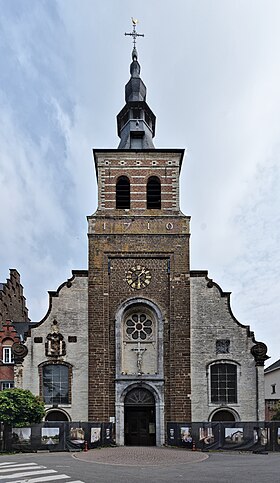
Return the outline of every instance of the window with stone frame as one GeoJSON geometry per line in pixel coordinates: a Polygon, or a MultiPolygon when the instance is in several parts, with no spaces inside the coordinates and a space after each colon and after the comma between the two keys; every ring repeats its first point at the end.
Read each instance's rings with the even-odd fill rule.
{"type": "Polygon", "coordinates": [[[210,389],[211,403],[216,404],[232,404],[237,403],[237,366],[232,363],[219,363],[221,362],[210,365],[210,382],[211,386],[210,389]]]}
{"type": "Polygon", "coordinates": [[[157,322],[153,311],[143,304],[139,304],[125,312],[122,323],[123,342],[122,346],[121,369],[121,373],[126,374],[155,374],[158,370],[157,326],[157,322]]]}
{"type": "Polygon", "coordinates": [[[230,351],[230,340],[228,339],[220,339],[216,340],[216,354],[222,354],[229,353],[230,351]]]}
{"type": "Polygon", "coordinates": [[[70,381],[71,369],[68,365],[62,364],[47,364],[41,367],[42,373],[42,391],[41,391],[45,404],[50,405],[59,404],[57,405],[69,404],[71,403],[70,396],[70,381]]]}

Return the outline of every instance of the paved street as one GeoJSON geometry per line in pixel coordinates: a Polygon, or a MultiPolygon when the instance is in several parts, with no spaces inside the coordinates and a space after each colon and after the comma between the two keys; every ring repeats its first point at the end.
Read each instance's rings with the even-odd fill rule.
{"type": "Polygon", "coordinates": [[[108,448],[92,450],[86,453],[43,453],[4,455],[0,456],[0,483],[38,483],[42,482],[91,483],[105,483],[110,482],[119,483],[150,482],[154,483],[179,481],[197,483],[280,483],[280,453],[271,453],[267,455],[234,452],[210,453],[191,452],[184,450],[165,448],[129,448],[125,448],[108,448]]]}

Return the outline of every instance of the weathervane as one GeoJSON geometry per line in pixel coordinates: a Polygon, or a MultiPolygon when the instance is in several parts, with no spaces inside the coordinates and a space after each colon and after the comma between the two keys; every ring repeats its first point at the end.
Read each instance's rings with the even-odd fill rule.
{"type": "Polygon", "coordinates": [[[136,26],[138,22],[138,20],[131,17],[132,20],[133,30],[131,33],[126,33],[123,35],[128,36],[132,36],[133,38],[133,44],[135,50],[136,48],[136,43],[137,37],[144,37],[144,34],[141,34],[137,33],[136,28],[136,26]]]}

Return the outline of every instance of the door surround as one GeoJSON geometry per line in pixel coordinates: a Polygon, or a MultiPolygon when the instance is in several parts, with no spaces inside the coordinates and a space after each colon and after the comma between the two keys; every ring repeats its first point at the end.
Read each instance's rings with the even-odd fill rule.
{"type": "Polygon", "coordinates": [[[116,312],[115,318],[116,348],[116,371],[115,394],[115,412],[116,434],[116,443],[121,446],[125,444],[124,431],[124,422],[125,400],[126,395],[133,389],[139,387],[145,388],[152,393],[155,401],[156,441],[156,445],[161,447],[165,442],[164,403],[164,384],[163,361],[163,328],[165,319],[161,310],[154,302],[148,299],[140,297],[136,297],[125,300],[120,306],[116,312]],[[122,347],[122,330],[124,317],[128,310],[134,307],[138,307],[142,305],[152,311],[156,319],[158,348],[157,356],[158,364],[158,369],[156,374],[123,374],[121,369],[122,347]]]}

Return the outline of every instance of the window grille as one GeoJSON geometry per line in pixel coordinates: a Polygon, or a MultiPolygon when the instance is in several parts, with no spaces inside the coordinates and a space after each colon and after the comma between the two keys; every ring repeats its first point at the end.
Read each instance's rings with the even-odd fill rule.
{"type": "Polygon", "coordinates": [[[237,403],[237,369],[236,365],[227,363],[219,363],[211,366],[211,403],[218,404],[226,404],[237,403]]]}
{"type": "Polygon", "coordinates": [[[43,399],[46,404],[69,404],[69,369],[67,366],[59,364],[51,364],[43,367],[43,399]]]}
{"type": "Polygon", "coordinates": [[[218,354],[229,353],[230,349],[230,340],[226,339],[221,339],[216,341],[216,354],[218,354]]]}
{"type": "Polygon", "coordinates": [[[137,388],[132,390],[127,394],[127,395],[125,399],[125,405],[128,406],[154,406],[155,402],[154,397],[151,392],[144,388],[137,388]]]}

